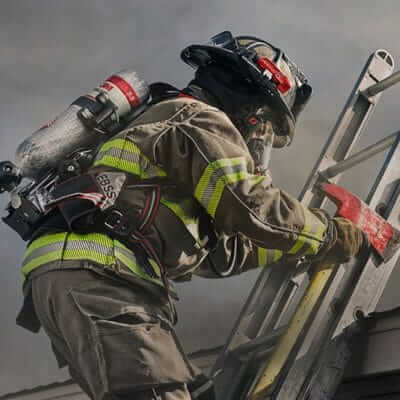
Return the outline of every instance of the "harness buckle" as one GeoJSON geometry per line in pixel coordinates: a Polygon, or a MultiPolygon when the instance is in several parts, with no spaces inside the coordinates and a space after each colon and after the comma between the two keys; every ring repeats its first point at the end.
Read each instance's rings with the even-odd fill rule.
{"type": "Polygon", "coordinates": [[[127,219],[122,212],[116,209],[113,209],[108,212],[104,222],[104,226],[110,230],[118,234],[126,236],[130,231],[131,225],[128,223],[127,219]]]}

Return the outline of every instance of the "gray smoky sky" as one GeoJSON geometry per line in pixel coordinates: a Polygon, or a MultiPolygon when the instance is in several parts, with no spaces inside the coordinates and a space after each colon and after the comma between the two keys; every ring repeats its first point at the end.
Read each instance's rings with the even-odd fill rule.
{"type": "MultiPolygon", "coordinates": [[[[86,0],[2,0],[0,4],[0,159],[10,159],[19,143],[45,122],[53,118],[81,94],[94,87],[110,74],[126,67],[132,67],[148,81],[166,81],[181,87],[192,77],[192,71],[179,60],[179,52],[187,44],[206,41],[213,34],[229,28],[233,33],[257,35],[283,48],[310,75],[315,95],[300,120],[293,146],[274,155],[272,169],[276,183],[295,195],[299,192],[369,54],[379,48],[387,48],[396,59],[400,58],[399,24],[400,4],[398,0],[335,0],[283,1],[261,0],[167,0],[126,1],[86,0]]],[[[0,229],[1,285],[0,296],[0,394],[66,379],[66,372],[58,371],[44,334],[33,335],[15,326],[15,316],[22,302],[20,268],[25,244],[2,223],[0,229]]],[[[181,300],[178,305],[180,321],[177,329],[187,351],[223,343],[258,273],[250,273],[243,276],[221,281],[206,281],[198,279],[179,286],[181,300]]],[[[368,145],[399,128],[398,100],[400,88],[391,88],[384,96],[369,124],[363,142],[368,145]]],[[[346,181],[347,186],[359,193],[365,194],[382,158],[378,158],[358,168],[346,181]]],[[[393,279],[379,308],[390,308],[400,303],[397,279],[393,279]]],[[[0,207],[5,208],[7,195],[0,198],[0,207]]]]}

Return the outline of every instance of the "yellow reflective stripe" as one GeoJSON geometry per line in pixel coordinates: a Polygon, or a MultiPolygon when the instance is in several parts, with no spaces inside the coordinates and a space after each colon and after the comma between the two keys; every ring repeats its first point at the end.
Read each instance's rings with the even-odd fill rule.
{"type": "Polygon", "coordinates": [[[108,166],[114,168],[145,178],[157,176],[161,177],[166,176],[166,172],[157,166],[153,165],[150,161],[133,142],[123,139],[115,139],[105,143],[101,148],[95,160],[94,166],[108,166]]]}
{"type": "MultiPolygon", "coordinates": [[[[118,138],[113,140],[108,141],[102,145],[99,152],[105,152],[110,149],[113,148],[115,148],[123,150],[127,146],[128,140],[118,138]]],[[[134,153],[136,151],[135,147],[138,148],[135,146],[134,145],[132,149],[134,153]]]]}
{"type": "Polygon", "coordinates": [[[195,198],[199,201],[211,216],[214,217],[225,187],[229,185],[233,186],[242,181],[247,180],[250,187],[260,184],[265,181],[267,177],[269,182],[271,178],[264,176],[259,176],[247,173],[246,159],[243,157],[237,157],[235,158],[223,159],[212,162],[206,167],[197,184],[194,193],[195,198]]]}
{"type": "MultiPolygon", "coordinates": [[[[44,236],[35,240],[29,247],[24,259],[22,271],[24,281],[28,274],[37,268],[51,262],[63,260],[87,260],[105,266],[115,264],[118,259],[134,273],[140,277],[162,286],[164,285],[159,279],[149,276],[139,265],[133,252],[121,242],[112,239],[106,235],[94,233],[88,234],[77,234],[65,233],[52,234],[44,236]]],[[[157,276],[161,277],[160,268],[153,260],[149,260],[157,276]]]]}
{"type": "Polygon", "coordinates": [[[181,205],[181,204],[168,200],[164,197],[162,197],[160,201],[161,203],[171,210],[174,214],[178,216],[179,218],[185,225],[198,222],[196,216],[190,215],[187,214],[188,208],[193,208],[191,203],[191,199],[186,199],[184,202],[185,210],[181,205]]]}
{"type": "Polygon", "coordinates": [[[323,241],[323,237],[326,230],[325,224],[316,216],[312,212],[305,208],[306,221],[311,225],[312,225],[312,229],[311,233],[314,235],[314,239],[309,240],[308,243],[309,248],[305,254],[309,254],[313,255],[317,253],[323,241]]]}
{"type": "Polygon", "coordinates": [[[195,196],[206,209],[210,197],[213,193],[219,178],[225,175],[240,171],[246,171],[246,163],[244,157],[239,157],[237,158],[227,159],[223,159],[215,161],[209,164],[204,171],[199,181],[196,186],[195,191],[195,196]]]}
{"type": "Polygon", "coordinates": [[[30,253],[38,248],[51,244],[55,242],[63,242],[68,234],[65,232],[61,233],[60,233],[43,236],[33,241],[28,247],[25,253],[25,258],[30,255],[30,253]]]}
{"type": "Polygon", "coordinates": [[[150,263],[154,271],[158,277],[161,277],[161,273],[160,268],[156,262],[152,259],[149,259],[149,263],[150,263]]]}
{"type": "Polygon", "coordinates": [[[27,264],[22,268],[22,273],[24,277],[25,277],[32,271],[38,267],[50,262],[56,261],[60,259],[60,250],[56,250],[58,251],[51,252],[45,255],[39,256],[27,264]]]}
{"type": "Polygon", "coordinates": [[[283,252],[281,250],[275,249],[267,249],[259,247],[257,249],[258,262],[258,266],[262,268],[268,265],[269,264],[276,262],[283,256],[283,252]]]}
{"type": "Polygon", "coordinates": [[[86,234],[79,234],[63,232],[64,233],[59,233],[46,235],[39,238],[33,241],[28,247],[25,253],[24,260],[27,259],[32,252],[46,246],[53,245],[59,242],[62,245],[67,237],[68,242],[69,242],[86,240],[84,241],[90,241],[101,245],[108,246],[112,246],[113,242],[111,238],[106,235],[94,233],[86,234]]]}
{"type": "Polygon", "coordinates": [[[126,246],[121,242],[115,239],[112,239],[106,235],[104,235],[112,241],[114,245],[116,250],[120,250],[128,252],[133,254],[133,252],[126,246]]]}
{"type": "Polygon", "coordinates": [[[197,246],[201,246],[205,243],[202,244],[200,236],[199,227],[198,205],[197,204],[193,198],[188,198],[184,199],[181,203],[178,203],[168,200],[163,196],[160,201],[163,205],[172,211],[182,222],[195,241],[197,246]]]}
{"type": "Polygon", "coordinates": [[[145,280],[150,281],[160,286],[163,286],[163,284],[159,279],[151,277],[145,272],[139,264],[133,261],[127,257],[123,254],[119,253],[118,257],[122,263],[136,275],[145,280]]]}
{"type": "MultiPolygon", "coordinates": [[[[149,262],[158,278],[151,277],[147,273],[136,261],[127,256],[116,249],[116,257],[129,269],[136,275],[142,279],[149,281],[159,286],[164,287],[164,283],[161,280],[161,272],[159,267],[155,261],[149,258],[149,262]]],[[[175,289],[170,285],[170,291],[176,295],[175,289]]]]}
{"type": "Polygon", "coordinates": [[[22,271],[26,275],[34,269],[42,265],[50,262],[59,260],[62,258],[68,260],[85,259],[96,262],[100,264],[107,265],[115,263],[115,258],[113,254],[113,240],[106,235],[93,233],[89,234],[77,234],[64,232],[64,233],[51,234],[39,238],[30,244],[25,254],[22,271]]]}
{"type": "Polygon", "coordinates": [[[214,217],[224,189],[228,184],[234,184],[239,182],[248,178],[248,173],[245,171],[241,171],[235,173],[221,176],[218,180],[215,187],[214,191],[208,204],[207,210],[212,217],[214,217]]]}
{"type": "Polygon", "coordinates": [[[98,160],[94,163],[94,167],[101,166],[106,166],[118,169],[125,172],[143,177],[145,177],[145,175],[141,170],[140,166],[136,163],[130,162],[121,158],[116,158],[112,156],[105,154],[98,160]]]}
{"type": "Polygon", "coordinates": [[[62,247],[66,239],[71,242],[76,241],[80,241],[84,240],[93,242],[100,245],[107,246],[112,246],[113,240],[106,235],[93,233],[89,234],[80,234],[68,233],[64,232],[62,233],[52,234],[41,237],[33,241],[28,247],[25,253],[24,261],[35,251],[47,246],[53,246],[57,244],[62,247]]]}
{"type": "MultiPolygon", "coordinates": [[[[310,245],[310,247],[305,254],[308,255],[316,255],[321,245],[321,243],[322,242],[314,240],[310,245]]],[[[326,227],[321,223],[322,226],[321,226],[317,232],[316,236],[320,238],[322,241],[325,231],[326,231],[326,227]]]]}
{"type": "Polygon", "coordinates": [[[227,166],[233,166],[243,164],[246,160],[242,157],[223,159],[217,160],[209,164],[204,171],[196,187],[195,192],[195,197],[199,200],[202,198],[205,191],[209,185],[211,176],[218,170],[227,166]]]}
{"type": "Polygon", "coordinates": [[[211,163],[206,167],[196,186],[194,193],[195,198],[199,201],[211,216],[214,217],[223,192],[227,185],[234,185],[240,181],[248,179],[249,177],[246,166],[246,161],[244,157],[238,157],[234,158],[217,160],[211,163]]]}
{"type": "Polygon", "coordinates": [[[115,261],[115,257],[103,255],[89,250],[66,250],[62,253],[62,249],[60,250],[54,251],[45,255],[37,257],[23,267],[22,273],[26,276],[34,269],[47,263],[55,261],[60,260],[61,256],[65,260],[88,260],[103,265],[112,265],[115,261]]]}
{"type": "Polygon", "coordinates": [[[276,262],[280,259],[281,259],[283,255],[283,251],[276,249],[274,249],[273,261],[276,262]]]}
{"type": "Polygon", "coordinates": [[[109,150],[113,149],[113,148],[128,152],[135,154],[140,157],[145,161],[150,164],[150,161],[141,151],[137,145],[130,141],[125,139],[115,139],[107,142],[100,148],[99,153],[100,154],[109,150]]]}
{"type": "Polygon", "coordinates": [[[304,254],[316,254],[323,240],[323,235],[326,229],[325,225],[313,214],[307,209],[304,209],[305,223],[303,229],[299,235],[297,240],[293,247],[287,252],[290,254],[298,254],[302,249],[304,254]],[[308,248],[303,249],[306,244],[308,248]]]}
{"type": "Polygon", "coordinates": [[[258,266],[261,268],[265,267],[267,264],[267,249],[259,247],[257,248],[258,256],[258,266]]]}
{"type": "Polygon", "coordinates": [[[302,248],[305,244],[307,242],[310,240],[312,240],[307,237],[303,235],[307,233],[310,231],[311,227],[312,226],[306,225],[305,225],[303,229],[299,235],[297,240],[293,246],[288,252],[290,254],[297,254],[302,248]]]}

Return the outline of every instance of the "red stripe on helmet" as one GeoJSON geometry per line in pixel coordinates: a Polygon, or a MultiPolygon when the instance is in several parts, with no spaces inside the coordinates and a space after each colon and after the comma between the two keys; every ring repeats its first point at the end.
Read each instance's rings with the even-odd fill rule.
{"type": "Polygon", "coordinates": [[[119,76],[117,75],[113,75],[106,80],[106,82],[110,82],[116,86],[124,95],[128,101],[132,108],[139,104],[139,98],[136,92],[130,84],[125,80],[119,76]]]}
{"type": "Polygon", "coordinates": [[[283,94],[287,92],[291,88],[291,84],[287,76],[271,61],[267,58],[263,57],[262,59],[261,57],[256,60],[258,66],[264,71],[269,71],[272,76],[271,80],[277,85],[277,89],[283,94]]]}

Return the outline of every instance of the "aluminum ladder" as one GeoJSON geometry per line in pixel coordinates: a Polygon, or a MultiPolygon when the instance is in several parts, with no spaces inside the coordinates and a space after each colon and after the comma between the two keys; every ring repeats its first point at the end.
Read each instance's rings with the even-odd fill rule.
{"type": "MultiPolygon", "coordinates": [[[[224,347],[211,371],[215,383],[218,400],[309,400],[332,399],[341,379],[351,348],[351,341],[362,328],[362,321],[374,310],[400,254],[383,264],[372,254],[362,260],[355,259],[344,265],[338,265],[333,268],[316,270],[311,268],[302,273],[296,273],[296,263],[277,263],[263,269],[224,347]]],[[[386,149],[390,150],[366,201],[398,229],[400,229],[400,131],[395,133],[351,156],[350,152],[363,131],[384,90],[400,81],[400,71],[393,73],[394,65],[392,56],[386,50],[377,50],[369,57],[321,154],[298,199],[306,206],[322,208],[326,207],[326,199],[313,189],[322,181],[337,182],[342,172],[386,149]]]]}

